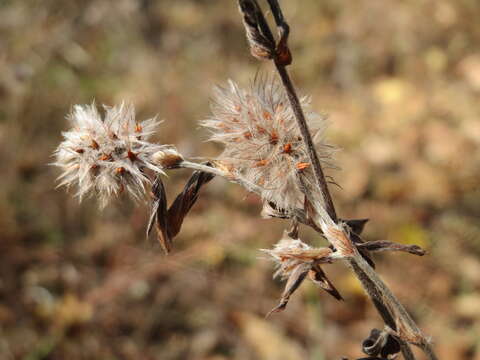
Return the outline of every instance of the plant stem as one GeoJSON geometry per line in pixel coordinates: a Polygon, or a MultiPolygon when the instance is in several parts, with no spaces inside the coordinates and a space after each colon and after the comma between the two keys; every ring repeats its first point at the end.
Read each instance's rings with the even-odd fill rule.
{"type": "Polygon", "coordinates": [[[214,175],[222,177],[230,181],[238,184],[243,187],[250,192],[261,195],[263,189],[259,186],[248,181],[239,176],[231,174],[213,166],[209,166],[204,164],[201,164],[184,160],[180,163],[178,165],[179,168],[187,168],[213,174],[214,175]]]}
{"type": "MultiPolygon", "coordinates": [[[[313,167],[317,184],[325,203],[325,209],[319,204],[313,204],[316,210],[315,221],[331,244],[338,250],[350,255],[346,264],[351,268],[361,282],[365,290],[372,300],[377,310],[385,322],[389,326],[397,333],[400,340],[402,352],[406,360],[415,360],[414,355],[407,342],[412,343],[422,348],[429,360],[436,360],[437,358],[430,345],[408,313],[370,265],[365,261],[356,248],[350,236],[349,230],[344,228],[343,224],[338,220],[335,208],[322,167],[315,149],[312,139],[301,105],[294,87],[286,68],[291,62],[291,56],[287,44],[287,40],[290,28],[284,19],[278,0],[268,0],[273,15],[280,35],[280,39],[275,49],[269,49],[274,55],[273,60],[286,92],[309,156],[309,160],[313,167]]],[[[240,8],[245,18],[251,19],[248,24],[251,27],[257,25],[259,34],[264,36],[269,40],[264,43],[271,43],[271,32],[256,0],[239,0],[240,8]],[[244,6],[249,2],[251,6],[244,6]]],[[[249,38],[251,49],[256,45],[249,38]]]]}
{"type": "MultiPolygon", "coordinates": [[[[216,167],[184,160],[175,167],[170,169],[172,170],[176,168],[186,168],[212,174],[224,178],[229,181],[237,184],[241,186],[250,192],[261,196],[264,191],[264,189],[256,184],[252,183],[245,179],[239,174],[233,174],[229,172],[220,169],[216,167]]],[[[298,208],[293,210],[292,210],[289,216],[299,222],[303,224],[311,227],[317,231],[321,230],[313,224],[307,217],[304,210],[298,208]]]]}
{"type": "Polygon", "coordinates": [[[304,142],[308,153],[309,159],[312,164],[318,186],[324,199],[327,212],[334,222],[338,222],[336,211],[329,191],[327,182],[319,159],[315,147],[299,100],[287,70],[285,66],[280,64],[278,61],[275,61],[275,65],[285,88],[289,101],[293,111],[304,142]]]}

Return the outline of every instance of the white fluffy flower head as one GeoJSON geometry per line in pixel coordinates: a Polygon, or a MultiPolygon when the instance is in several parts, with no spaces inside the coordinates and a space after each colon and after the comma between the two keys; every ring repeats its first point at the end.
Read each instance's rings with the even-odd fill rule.
{"type": "MultiPolygon", "coordinates": [[[[313,193],[317,193],[314,173],[308,159],[308,154],[284,90],[273,80],[260,77],[254,81],[250,89],[242,89],[231,80],[227,87],[219,87],[215,88],[212,116],[201,124],[211,131],[210,140],[224,144],[224,150],[219,159],[241,173],[247,180],[260,186],[264,189],[262,196],[265,201],[273,202],[278,208],[291,209],[303,206],[303,198],[302,185],[313,193]],[[299,183],[299,174],[302,175],[303,184],[299,183]]],[[[320,158],[324,166],[331,166],[332,147],[322,142],[322,136],[327,120],[310,110],[310,99],[305,97],[300,100],[320,158]]]]}
{"type": "Polygon", "coordinates": [[[123,103],[117,106],[111,107],[105,107],[105,115],[103,120],[94,103],[90,105],[75,105],[68,117],[71,124],[71,129],[62,133],[64,140],[58,147],[54,153],[56,160],[53,165],[60,167],[63,172],[59,177],[60,182],[58,186],[76,186],[77,190],[76,194],[81,200],[84,196],[94,194],[98,195],[101,207],[104,207],[111,197],[125,191],[137,199],[145,193],[145,184],[151,181],[144,170],[149,169],[157,173],[163,173],[161,165],[153,159],[158,152],[164,151],[171,147],[167,145],[160,145],[148,142],[149,137],[153,134],[159,122],[154,118],[139,122],[135,120],[135,111],[133,105],[123,103]]]}

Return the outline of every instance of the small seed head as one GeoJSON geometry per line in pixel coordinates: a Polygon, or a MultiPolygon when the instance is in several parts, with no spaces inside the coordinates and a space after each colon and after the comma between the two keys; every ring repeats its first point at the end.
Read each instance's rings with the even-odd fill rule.
{"type": "Polygon", "coordinates": [[[54,152],[55,160],[54,165],[60,167],[63,171],[59,178],[60,182],[58,186],[74,186],[78,189],[76,195],[81,199],[88,195],[97,194],[100,201],[100,206],[104,207],[112,195],[117,195],[125,190],[135,198],[139,198],[145,193],[145,184],[150,182],[146,172],[147,168],[157,173],[162,173],[162,165],[153,161],[153,155],[169,146],[151,143],[147,141],[154,132],[159,122],[154,118],[140,122],[135,121],[134,106],[124,103],[114,107],[105,107],[105,115],[103,119],[94,104],[88,105],[76,105],[68,116],[72,129],[62,133],[64,139],[54,152]]]}
{"type": "MultiPolygon", "coordinates": [[[[274,81],[260,77],[255,80],[250,88],[244,90],[230,80],[228,86],[215,88],[211,117],[201,123],[211,131],[209,140],[221,143],[224,147],[223,153],[219,156],[219,160],[228,163],[247,180],[264,188],[262,196],[265,201],[274,202],[278,208],[291,209],[303,206],[304,186],[308,187],[311,193],[318,194],[313,171],[310,165],[308,154],[284,90],[274,81]],[[302,183],[298,183],[300,172],[302,177],[302,183]]],[[[304,96],[301,103],[320,158],[324,166],[332,167],[331,157],[333,148],[322,141],[322,137],[327,120],[310,110],[310,100],[304,96]]],[[[317,201],[324,202],[320,194],[317,201]]]]}

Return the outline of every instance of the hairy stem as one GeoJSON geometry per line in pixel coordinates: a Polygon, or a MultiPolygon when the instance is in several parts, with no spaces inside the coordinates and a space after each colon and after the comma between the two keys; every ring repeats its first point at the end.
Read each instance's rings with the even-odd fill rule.
{"type": "MultiPolygon", "coordinates": [[[[397,327],[396,323],[389,310],[389,308],[393,308],[396,310],[391,313],[403,312],[406,316],[419,332],[418,328],[401,304],[398,301],[378,275],[361,256],[356,256],[356,257],[346,260],[347,266],[351,268],[361,282],[363,287],[371,299],[378,312],[384,321],[386,325],[395,330],[397,327]],[[386,296],[390,298],[390,302],[385,300],[386,296]],[[370,270],[365,271],[367,266],[370,270]],[[378,290],[382,289],[383,293],[378,290]]],[[[401,350],[405,360],[415,360],[415,357],[408,343],[400,336],[395,336],[398,341],[400,342],[401,350]]],[[[429,357],[429,359],[433,360],[437,357],[429,357]]]]}
{"type": "Polygon", "coordinates": [[[336,222],[338,220],[335,208],[329,191],[327,182],[319,159],[301,106],[297,95],[286,68],[275,60],[276,67],[286,91],[290,104],[295,115],[295,117],[308,153],[309,159],[312,164],[318,186],[323,197],[328,215],[336,222]]]}
{"type": "MultiPolygon", "coordinates": [[[[172,170],[176,168],[185,168],[194,170],[198,170],[203,172],[212,174],[223,178],[229,181],[237,184],[241,186],[248,191],[257,195],[261,196],[264,191],[264,189],[256,184],[252,183],[245,179],[239,174],[233,174],[227,171],[225,171],[216,167],[185,160],[178,164],[177,164],[175,168],[171,168],[172,170]]],[[[298,208],[291,211],[287,216],[303,224],[311,227],[317,231],[321,230],[313,223],[308,218],[303,209],[298,208]]]]}
{"type": "Polygon", "coordinates": [[[261,195],[263,188],[244,179],[240,176],[222,170],[216,167],[197,163],[184,160],[178,164],[178,167],[183,168],[187,168],[201,171],[225,178],[230,181],[238,184],[243,187],[250,192],[261,195]]]}

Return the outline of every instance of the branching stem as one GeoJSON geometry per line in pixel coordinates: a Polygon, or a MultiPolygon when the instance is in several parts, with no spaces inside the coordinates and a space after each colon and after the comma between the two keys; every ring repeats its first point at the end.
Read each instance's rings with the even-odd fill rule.
{"type": "MultiPolygon", "coordinates": [[[[198,170],[203,172],[212,174],[223,178],[229,181],[237,184],[241,186],[248,191],[257,195],[260,196],[264,190],[263,188],[249,181],[244,178],[239,174],[233,174],[215,167],[216,166],[210,166],[203,164],[184,160],[175,167],[178,168],[185,168],[194,170],[198,170]]],[[[295,209],[288,215],[297,221],[303,224],[311,227],[317,231],[321,230],[317,227],[310,221],[308,219],[303,209],[295,209]]]]}
{"type": "Polygon", "coordinates": [[[234,175],[228,172],[222,170],[216,167],[184,160],[178,164],[178,167],[183,168],[187,168],[201,171],[222,177],[243,187],[248,191],[260,195],[264,189],[259,186],[244,179],[240,176],[234,175]]]}
{"type": "MultiPolygon", "coordinates": [[[[278,0],[268,0],[273,15],[279,32],[279,40],[275,48],[266,49],[268,54],[273,54],[272,58],[286,92],[305,145],[315,174],[317,184],[325,203],[324,208],[318,204],[313,204],[318,219],[314,221],[322,230],[327,239],[334,247],[351,255],[347,260],[347,264],[357,276],[385,323],[393,330],[400,342],[403,356],[407,360],[416,360],[408,344],[409,343],[419,346],[425,353],[429,360],[436,360],[437,358],[431,346],[409,314],[373,269],[363,258],[355,247],[348,229],[338,220],[335,208],[320,161],[316,152],[308,125],[295,89],[286,68],[292,61],[290,51],[287,45],[289,27],[284,18],[278,0]]],[[[272,43],[272,34],[256,0],[238,0],[246,25],[247,33],[257,26],[258,38],[267,38],[259,45],[264,46],[272,43]]],[[[255,49],[259,44],[255,37],[248,37],[251,49],[255,49]]],[[[258,53],[252,53],[258,58],[258,53]]]]}

